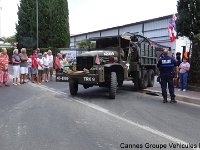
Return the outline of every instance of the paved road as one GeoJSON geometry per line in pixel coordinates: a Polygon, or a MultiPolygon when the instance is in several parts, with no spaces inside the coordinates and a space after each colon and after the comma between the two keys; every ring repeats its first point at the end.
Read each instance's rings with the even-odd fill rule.
{"type": "Polygon", "coordinates": [[[153,96],[131,90],[133,89],[132,84],[125,84],[124,88],[118,90],[116,101],[108,99],[107,89],[95,87],[85,90],[80,85],[78,97],[70,97],[68,90],[68,83],[62,83],[50,82],[43,85],[37,85],[30,83],[14,87],[6,88],[4,87],[0,89],[0,150],[116,150],[125,149],[126,144],[130,144],[129,149],[160,149],[159,146],[167,147],[161,149],[185,149],[183,148],[170,148],[171,143],[182,143],[182,146],[187,146],[190,144],[196,145],[199,149],[200,137],[200,107],[182,103],[174,104],[163,104],[160,97],[153,96]],[[147,143],[151,143],[150,148],[147,143]],[[153,148],[153,146],[158,146],[158,148],[153,148]]]}

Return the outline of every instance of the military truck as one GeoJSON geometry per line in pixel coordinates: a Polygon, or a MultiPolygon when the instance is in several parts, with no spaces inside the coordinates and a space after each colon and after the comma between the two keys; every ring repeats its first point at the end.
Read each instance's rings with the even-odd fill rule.
{"type": "Polygon", "coordinates": [[[77,56],[76,61],[76,71],[71,71],[66,74],[69,76],[69,88],[71,96],[77,95],[78,89],[78,84],[81,84],[86,89],[93,86],[106,87],[109,89],[109,96],[111,99],[115,99],[117,88],[123,85],[123,81],[128,80],[134,83],[135,88],[139,89],[143,89],[147,87],[152,87],[154,84],[154,79],[156,68],[157,60],[156,47],[152,46],[149,40],[143,36],[135,34],[129,33],[125,33],[120,36],[104,37],[99,38],[95,38],[89,39],[96,44],[96,49],[88,49],[88,51],[81,54],[77,56]]]}

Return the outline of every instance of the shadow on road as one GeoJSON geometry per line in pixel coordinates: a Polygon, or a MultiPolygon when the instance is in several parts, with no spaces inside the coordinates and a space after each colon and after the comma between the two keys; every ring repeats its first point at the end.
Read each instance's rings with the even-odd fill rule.
{"type": "MultiPolygon", "coordinates": [[[[75,97],[84,98],[82,99],[87,99],[104,100],[110,100],[109,97],[109,90],[108,88],[100,87],[94,86],[96,87],[92,87],[87,89],[79,88],[80,90],[78,91],[78,95],[75,97]]],[[[121,94],[128,94],[125,92],[129,91],[127,92],[140,92],[142,91],[138,90],[135,89],[133,84],[125,84],[121,87],[118,87],[116,97],[121,94]]]]}

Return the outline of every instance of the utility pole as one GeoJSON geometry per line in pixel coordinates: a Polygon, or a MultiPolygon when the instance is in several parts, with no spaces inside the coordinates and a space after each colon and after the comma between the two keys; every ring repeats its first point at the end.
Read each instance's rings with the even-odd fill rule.
{"type": "Polygon", "coordinates": [[[39,39],[38,26],[38,0],[36,0],[36,18],[37,22],[36,20],[37,32],[37,48],[39,48],[39,39]]]}

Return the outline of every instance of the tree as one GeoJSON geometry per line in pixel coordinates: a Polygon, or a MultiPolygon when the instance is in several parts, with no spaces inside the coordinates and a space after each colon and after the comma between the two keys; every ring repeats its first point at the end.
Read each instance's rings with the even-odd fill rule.
{"type": "Polygon", "coordinates": [[[192,41],[192,49],[190,62],[191,64],[191,68],[190,73],[189,80],[191,83],[195,83],[200,84],[200,77],[199,79],[200,73],[200,30],[200,1],[198,0],[178,0],[177,11],[178,9],[178,15],[177,20],[176,22],[178,35],[190,37],[190,38],[192,41]]]}
{"type": "Polygon", "coordinates": [[[35,13],[36,11],[35,4],[35,0],[21,0],[20,2],[20,6],[18,6],[18,23],[16,26],[16,31],[17,31],[16,35],[16,39],[18,43],[18,47],[20,48],[25,47],[29,48],[32,47],[36,47],[36,17],[35,13]]]}
{"type": "MultiPolygon", "coordinates": [[[[51,6],[51,13],[50,15],[51,19],[51,23],[50,30],[51,28],[50,38],[51,42],[54,47],[69,47],[70,41],[69,23],[68,3],[67,0],[53,0],[51,6]]],[[[45,1],[47,0],[43,0],[45,1]]]]}
{"type": "MultiPolygon", "coordinates": [[[[68,4],[67,0],[38,0],[38,15],[39,13],[38,19],[39,41],[39,47],[69,47],[70,40],[68,11],[68,4]]],[[[36,17],[36,0],[21,0],[20,2],[20,6],[18,6],[19,11],[18,12],[18,23],[16,27],[17,32],[16,37],[18,43],[18,47],[36,48],[37,40],[37,35],[36,30],[37,32],[36,17]]]]}
{"type": "Polygon", "coordinates": [[[95,48],[96,46],[94,42],[93,44],[90,40],[86,39],[84,40],[83,40],[77,43],[79,49],[80,48],[95,48]]]}
{"type": "Polygon", "coordinates": [[[10,36],[12,37],[8,37],[3,41],[6,43],[11,43],[16,42],[16,37],[14,36],[10,36]]]}

